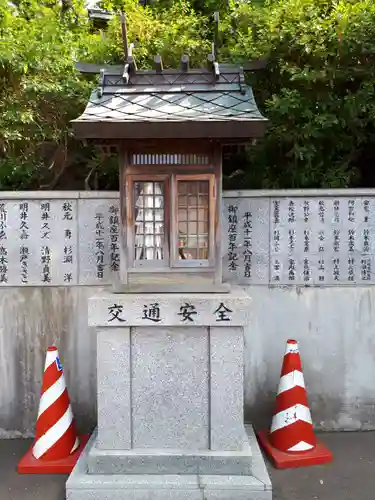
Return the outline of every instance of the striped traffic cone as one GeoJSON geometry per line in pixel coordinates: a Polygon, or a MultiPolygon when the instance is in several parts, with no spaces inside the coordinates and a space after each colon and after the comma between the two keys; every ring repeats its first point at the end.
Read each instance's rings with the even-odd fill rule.
{"type": "Polygon", "coordinates": [[[284,357],[274,413],[270,432],[261,431],[257,433],[261,445],[274,462],[276,468],[290,468],[321,464],[332,461],[332,454],[324,445],[316,440],[309,408],[297,340],[288,340],[284,357]]]}
{"type": "Polygon", "coordinates": [[[63,473],[70,473],[79,457],[89,437],[84,435],[79,439],[76,430],[62,366],[59,359],[58,352],[56,346],[50,346],[47,352],[38,415],[37,419],[34,444],[18,464],[18,472],[25,474],[39,474],[48,473],[52,474],[63,473]]]}

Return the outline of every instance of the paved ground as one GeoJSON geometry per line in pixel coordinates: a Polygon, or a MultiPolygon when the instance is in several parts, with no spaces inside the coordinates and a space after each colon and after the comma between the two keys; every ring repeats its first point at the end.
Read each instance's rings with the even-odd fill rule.
{"type": "MultiPolygon", "coordinates": [[[[334,463],[328,465],[282,471],[269,468],[274,488],[274,500],[375,500],[375,432],[364,432],[362,433],[341,433],[323,434],[322,439],[334,454],[334,463]]],[[[18,475],[15,470],[18,462],[31,443],[27,440],[0,440],[0,500],[65,500],[65,476],[38,476],[18,475]]]]}

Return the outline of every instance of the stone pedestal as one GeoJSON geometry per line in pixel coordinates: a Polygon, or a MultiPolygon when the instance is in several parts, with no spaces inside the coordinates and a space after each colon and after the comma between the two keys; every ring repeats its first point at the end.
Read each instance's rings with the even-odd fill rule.
{"type": "Polygon", "coordinates": [[[98,426],[67,483],[67,499],[75,500],[175,499],[232,499],[263,500],[272,498],[270,482],[259,450],[251,429],[246,434],[243,422],[243,326],[248,322],[252,301],[240,288],[227,293],[207,294],[178,293],[168,294],[101,294],[89,300],[89,323],[97,328],[98,412],[98,426]]]}

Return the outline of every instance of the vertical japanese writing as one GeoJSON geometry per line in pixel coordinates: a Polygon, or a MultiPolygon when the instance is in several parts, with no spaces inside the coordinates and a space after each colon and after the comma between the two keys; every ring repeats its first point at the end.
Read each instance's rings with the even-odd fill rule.
{"type": "Polygon", "coordinates": [[[353,282],[355,279],[354,266],[355,262],[353,257],[349,257],[348,260],[348,281],[353,282]]]}
{"type": "Polygon", "coordinates": [[[228,267],[229,271],[236,271],[238,267],[238,259],[237,238],[238,216],[238,206],[230,204],[228,207],[228,267]]]}
{"type": "Polygon", "coordinates": [[[273,203],[273,224],[275,224],[275,225],[280,223],[280,201],[278,200],[274,200],[273,203]]]}
{"type": "Polygon", "coordinates": [[[289,229],[288,234],[288,249],[289,253],[292,253],[294,251],[295,247],[296,237],[296,233],[295,229],[289,229]]]}
{"type": "Polygon", "coordinates": [[[19,204],[19,212],[20,224],[19,228],[20,232],[20,240],[24,242],[20,247],[19,254],[20,268],[21,284],[27,284],[29,280],[29,247],[27,241],[30,235],[29,230],[29,202],[24,202],[19,204]]]}
{"type": "Polygon", "coordinates": [[[309,222],[310,210],[310,203],[308,200],[304,200],[303,205],[303,212],[304,222],[307,223],[309,222]]]}
{"type": "Polygon", "coordinates": [[[304,259],[303,266],[303,278],[305,283],[309,281],[310,281],[311,273],[310,267],[309,260],[306,256],[304,259]]]}
{"type": "MultiPolygon", "coordinates": [[[[51,251],[50,247],[48,243],[44,243],[41,248],[41,254],[42,276],[42,283],[46,284],[51,283],[51,251]]],[[[51,232],[50,224],[51,214],[51,208],[49,202],[42,202],[40,207],[41,211],[41,240],[49,240],[51,232]]]]}
{"type": "Polygon", "coordinates": [[[110,246],[109,250],[110,260],[110,268],[113,272],[117,272],[119,270],[120,262],[120,257],[119,234],[119,208],[115,205],[110,205],[109,210],[109,226],[110,246]]]}
{"type": "Polygon", "coordinates": [[[366,199],[364,200],[363,200],[364,218],[364,222],[367,223],[369,222],[370,204],[370,201],[366,199]]]}
{"type": "Polygon", "coordinates": [[[63,279],[64,283],[71,283],[73,280],[73,274],[72,269],[74,262],[73,250],[72,239],[72,232],[70,228],[70,221],[73,221],[73,205],[71,201],[67,201],[62,204],[61,208],[62,212],[62,219],[64,224],[63,228],[63,232],[64,244],[62,261],[63,269],[63,279]]]}
{"type": "Polygon", "coordinates": [[[324,250],[324,243],[325,235],[324,230],[320,230],[318,234],[318,281],[320,282],[324,282],[325,280],[325,271],[324,250]]]}
{"type": "Polygon", "coordinates": [[[307,229],[305,229],[304,232],[304,253],[309,253],[310,249],[310,231],[307,229]]]}
{"type": "Polygon", "coordinates": [[[353,253],[355,249],[355,229],[349,229],[348,232],[348,251],[349,253],[353,253]]]}
{"type": "Polygon", "coordinates": [[[333,250],[336,254],[337,253],[340,251],[340,230],[336,228],[336,229],[333,230],[333,250]]]}
{"type": "MultiPolygon", "coordinates": [[[[348,282],[355,282],[355,260],[354,256],[355,248],[355,242],[356,232],[355,227],[350,227],[348,230],[348,257],[347,261],[348,267],[348,282]]],[[[356,218],[355,209],[355,200],[348,200],[348,222],[354,223],[356,218]]]]}
{"type": "Polygon", "coordinates": [[[333,203],[333,222],[335,223],[339,223],[340,221],[340,201],[338,200],[334,200],[333,203]]]}
{"type": "MultiPolygon", "coordinates": [[[[288,281],[296,281],[296,260],[290,255],[294,253],[296,242],[296,231],[294,228],[288,230],[288,252],[290,257],[288,259],[288,281]]],[[[288,224],[294,224],[296,221],[296,205],[293,200],[289,200],[288,205],[288,217],[287,215],[288,224]]]]}
{"type": "Polygon", "coordinates": [[[65,202],[62,204],[63,220],[66,221],[71,221],[73,220],[73,216],[72,211],[73,213],[72,203],[70,202],[65,202]]]}
{"type": "MultiPolygon", "coordinates": [[[[311,238],[311,232],[310,225],[304,228],[303,233],[303,253],[305,254],[303,260],[303,269],[302,274],[304,283],[306,284],[310,281],[311,277],[311,269],[310,265],[309,254],[311,250],[310,246],[311,238]]],[[[303,220],[305,224],[309,224],[311,212],[310,201],[308,200],[304,200],[302,205],[303,211],[303,220]]]]}
{"type": "Polygon", "coordinates": [[[0,249],[0,283],[8,283],[8,253],[7,249],[3,246],[1,244],[0,249]]]}
{"type": "Polygon", "coordinates": [[[295,223],[296,221],[296,215],[295,202],[292,200],[290,200],[288,204],[288,223],[295,223]]]}
{"type": "Polygon", "coordinates": [[[363,257],[361,260],[361,277],[362,281],[367,281],[371,280],[372,271],[371,258],[372,257],[363,257]]]}
{"type": "Polygon", "coordinates": [[[367,254],[370,253],[370,230],[367,228],[365,228],[363,232],[363,253],[367,254]]]}
{"type": "Polygon", "coordinates": [[[96,267],[96,275],[97,279],[103,279],[104,275],[104,251],[105,247],[104,236],[104,215],[101,213],[96,213],[95,217],[96,241],[95,245],[96,267]]]}
{"type": "MultiPolygon", "coordinates": [[[[324,226],[318,230],[318,282],[322,284],[325,280],[325,259],[324,255],[325,251],[325,235],[324,226]]],[[[325,200],[318,200],[318,219],[320,224],[325,224],[326,210],[326,204],[325,200]]]]}
{"type": "Polygon", "coordinates": [[[333,277],[334,281],[339,281],[340,279],[340,259],[338,258],[334,258],[333,261],[333,277]]]}
{"type": "Polygon", "coordinates": [[[252,212],[245,212],[243,219],[244,243],[243,258],[244,256],[244,278],[251,278],[252,274],[252,212]]]}
{"type": "Polygon", "coordinates": [[[289,258],[288,263],[288,277],[289,281],[295,281],[296,277],[296,266],[295,259],[289,258]]]}
{"type": "Polygon", "coordinates": [[[21,270],[21,280],[22,284],[27,284],[29,280],[28,266],[29,254],[29,247],[21,244],[20,249],[20,255],[19,255],[21,270]]]}
{"type": "Polygon", "coordinates": [[[351,199],[352,200],[348,200],[348,220],[351,222],[355,222],[355,201],[351,199]]]}
{"type": "Polygon", "coordinates": [[[50,235],[51,231],[50,224],[49,220],[51,219],[51,209],[49,201],[44,203],[41,203],[41,218],[42,222],[41,231],[41,239],[50,239],[50,235]]]}
{"type": "Polygon", "coordinates": [[[2,240],[6,240],[7,238],[7,213],[8,215],[7,208],[5,204],[6,203],[0,203],[0,241],[2,240]]]}
{"type": "Polygon", "coordinates": [[[44,244],[41,248],[41,253],[42,275],[42,282],[45,283],[50,283],[51,281],[51,270],[50,266],[51,262],[51,254],[50,247],[44,244]]]}
{"type": "MultiPolygon", "coordinates": [[[[332,266],[333,264],[332,273],[333,281],[335,282],[340,281],[340,260],[339,256],[335,256],[332,260],[332,266]]],[[[334,227],[332,233],[333,237],[333,253],[336,254],[340,253],[340,229],[336,227],[335,229],[334,227]]],[[[333,223],[338,224],[340,223],[340,200],[333,200],[333,223]]]]}
{"type": "Polygon", "coordinates": [[[322,223],[326,222],[325,221],[325,204],[324,200],[319,200],[318,207],[318,211],[319,221],[322,223]]]}
{"type": "Polygon", "coordinates": [[[29,202],[19,203],[19,208],[20,224],[19,228],[20,232],[20,239],[23,240],[27,240],[29,237],[29,227],[28,223],[29,215],[29,202]]]}
{"type": "MultiPolygon", "coordinates": [[[[273,253],[281,253],[281,234],[280,230],[277,226],[281,222],[280,211],[280,200],[272,200],[272,218],[273,226],[276,226],[273,230],[273,253]]],[[[281,262],[279,256],[272,260],[272,281],[278,283],[281,281],[281,262]]]]}
{"type": "Polygon", "coordinates": [[[276,282],[280,282],[281,278],[281,264],[279,259],[277,258],[276,258],[273,263],[273,281],[276,282]]]}
{"type": "MultiPolygon", "coordinates": [[[[310,281],[311,277],[311,271],[309,259],[306,254],[303,261],[303,280],[306,284],[310,281]]],[[[304,246],[303,244],[304,253],[309,255],[310,249],[310,229],[304,229],[304,246]]],[[[307,201],[304,201],[304,222],[308,222],[309,218],[309,204],[306,205],[307,201]]]]}
{"type": "Polygon", "coordinates": [[[273,240],[274,252],[276,253],[280,252],[280,230],[278,229],[274,229],[273,234],[273,240]]]}
{"type": "MultiPolygon", "coordinates": [[[[372,263],[370,235],[370,227],[365,227],[363,231],[363,255],[361,261],[361,281],[372,281],[372,263]]],[[[364,216],[363,220],[365,224],[368,224],[370,220],[370,201],[366,198],[363,202],[363,206],[364,216]]]]}

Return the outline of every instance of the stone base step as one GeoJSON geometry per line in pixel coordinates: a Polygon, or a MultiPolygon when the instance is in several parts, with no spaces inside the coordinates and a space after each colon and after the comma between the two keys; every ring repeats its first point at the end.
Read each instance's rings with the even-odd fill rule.
{"type": "Polygon", "coordinates": [[[66,500],[209,500],[272,500],[272,486],[265,465],[264,460],[258,446],[252,427],[248,426],[247,431],[252,454],[252,475],[233,475],[213,474],[208,475],[196,474],[175,475],[171,474],[132,474],[128,475],[120,474],[88,474],[88,455],[94,444],[97,436],[93,435],[66,484],[66,500]]]}
{"type": "Polygon", "coordinates": [[[89,474],[121,474],[125,475],[140,474],[156,474],[161,475],[165,474],[206,475],[252,475],[252,456],[251,447],[246,436],[244,436],[244,442],[242,451],[202,451],[192,452],[181,450],[154,450],[150,449],[128,450],[102,450],[97,447],[97,440],[95,439],[87,457],[89,474]]]}

